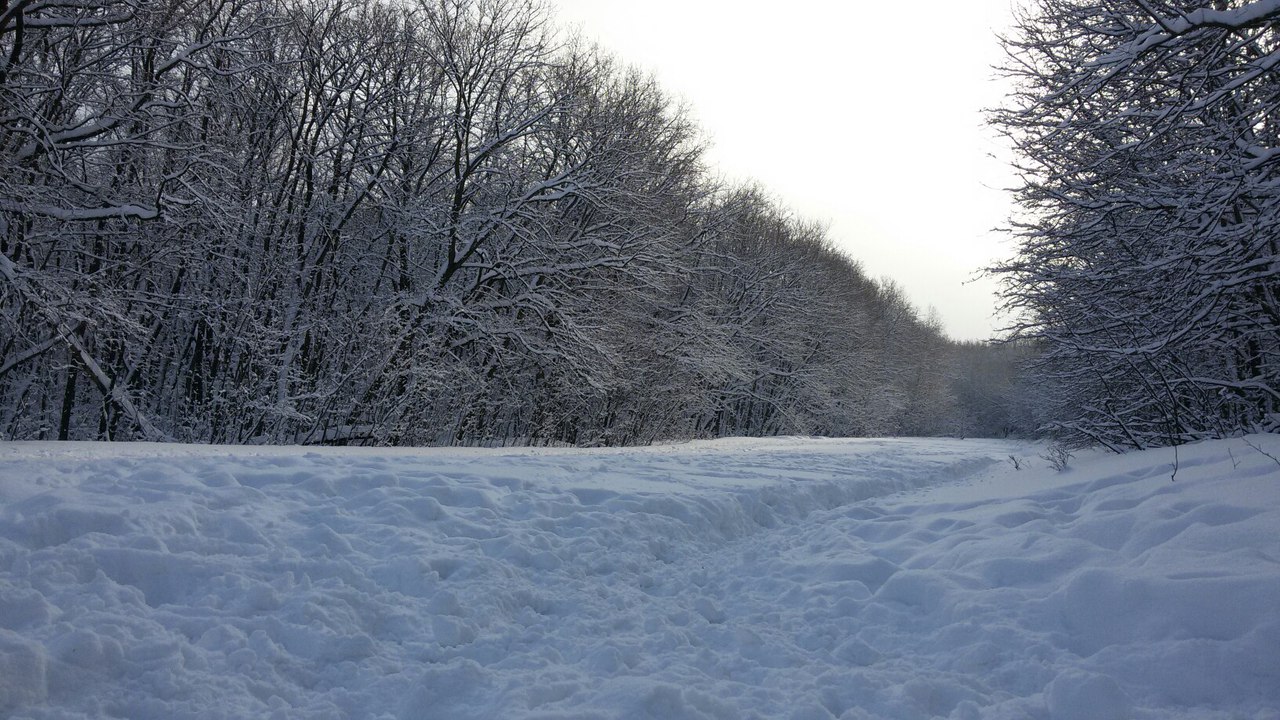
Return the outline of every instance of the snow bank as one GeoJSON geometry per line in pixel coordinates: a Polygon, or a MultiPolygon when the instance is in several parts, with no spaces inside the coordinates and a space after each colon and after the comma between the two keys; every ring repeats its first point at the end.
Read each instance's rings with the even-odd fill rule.
{"type": "Polygon", "coordinates": [[[938,440],[737,440],[626,450],[415,451],[20,443],[0,446],[0,716],[19,718],[376,718],[380,719],[829,718],[1278,718],[1280,697],[1280,465],[1253,446],[1280,458],[1277,437],[1183,447],[1174,483],[1171,451],[1078,460],[1065,474],[1032,465],[1016,473],[1007,455],[1035,458],[1035,448],[1012,442],[938,440]]]}

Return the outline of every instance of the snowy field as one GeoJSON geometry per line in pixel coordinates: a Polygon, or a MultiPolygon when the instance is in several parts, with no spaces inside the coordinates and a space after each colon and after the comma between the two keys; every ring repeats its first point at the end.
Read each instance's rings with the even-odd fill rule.
{"type": "Polygon", "coordinates": [[[1050,470],[1038,446],[998,441],[914,440],[739,440],[620,450],[368,450],[15,443],[0,445],[0,717],[18,719],[344,718],[474,720],[991,718],[1061,720],[1280,719],[1280,461],[1280,437],[1256,436],[1181,448],[1173,482],[1173,451],[1076,458],[1067,472],[1050,470]]]}

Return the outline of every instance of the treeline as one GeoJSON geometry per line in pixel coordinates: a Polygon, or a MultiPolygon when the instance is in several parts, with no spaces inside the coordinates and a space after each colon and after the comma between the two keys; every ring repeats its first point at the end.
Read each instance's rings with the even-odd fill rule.
{"type": "Polygon", "coordinates": [[[723,187],[704,166],[698,128],[652,79],[558,33],[544,9],[531,0],[423,0],[411,2],[318,0],[9,0],[0,9],[0,436],[12,439],[170,439],[186,441],[406,444],[639,443],[668,438],[777,434],[878,435],[1017,431],[981,415],[956,372],[966,354],[920,317],[893,285],[869,280],[816,226],[793,219],[757,188],[723,187]]]}
{"type": "Polygon", "coordinates": [[[1018,85],[1009,105],[992,118],[1014,143],[1021,174],[1018,256],[995,269],[1005,275],[1007,304],[1019,315],[1018,335],[1046,350],[1036,371],[1046,382],[1043,397],[1050,427],[1067,443],[1138,449],[1248,432],[1280,430],[1280,1],[1240,1],[1035,0],[1006,44],[1009,74],[1018,85]]]}

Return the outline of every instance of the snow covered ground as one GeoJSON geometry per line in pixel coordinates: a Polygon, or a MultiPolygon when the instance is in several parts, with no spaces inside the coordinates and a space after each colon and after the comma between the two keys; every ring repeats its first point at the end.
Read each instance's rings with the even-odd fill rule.
{"type": "Polygon", "coordinates": [[[368,450],[22,443],[0,444],[0,717],[57,720],[73,718],[373,718],[463,720],[957,718],[1057,720],[1280,719],[1280,461],[1280,437],[1259,436],[1182,448],[1172,483],[1173,451],[1077,458],[1065,473],[1049,469],[1037,446],[1001,441],[913,440],[740,440],[618,450],[368,450]]]}

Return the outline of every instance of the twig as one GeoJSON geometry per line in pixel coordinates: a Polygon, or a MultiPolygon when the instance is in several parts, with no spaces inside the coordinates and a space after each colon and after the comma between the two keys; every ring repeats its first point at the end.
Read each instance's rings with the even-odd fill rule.
{"type": "Polygon", "coordinates": [[[1280,465],[1280,459],[1264,450],[1251,442],[1250,442],[1248,438],[1242,438],[1243,442],[1247,445],[1261,454],[1269,458],[1278,465],[1280,465]]]}

